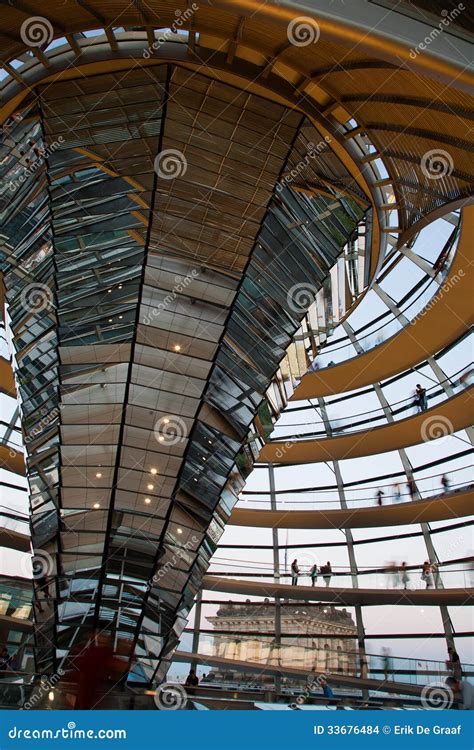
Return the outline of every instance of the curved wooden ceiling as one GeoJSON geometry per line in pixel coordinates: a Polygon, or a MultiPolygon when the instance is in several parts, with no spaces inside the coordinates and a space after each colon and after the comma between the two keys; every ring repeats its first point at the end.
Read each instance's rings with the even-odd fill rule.
{"type": "MultiPolygon", "coordinates": [[[[331,132],[335,140],[332,146],[340,156],[342,144],[340,125],[353,117],[361,134],[365,132],[378,151],[371,158],[380,154],[394,185],[399,216],[399,229],[403,231],[429,212],[451,200],[469,195],[472,181],[470,122],[474,117],[471,97],[468,92],[474,80],[470,72],[427,51],[413,58],[408,47],[373,30],[369,32],[340,19],[318,16],[319,36],[316,43],[296,47],[288,39],[288,25],[297,11],[249,0],[237,2],[200,3],[196,13],[188,3],[177,9],[176,2],[147,3],[118,1],[104,5],[95,0],[73,3],[68,0],[48,3],[47,9],[37,0],[9,5],[3,12],[4,28],[2,34],[3,64],[14,79],[3,87],[5,99],[13,98],[9,109],[10,114],[38,80],[53,80],[58,76],[84,76],[91,41],[80,37],[81,32],[98,28],[105,28],[104,37],[94,37],[95,67],[90,73],[102,70],[114,59],[123,67],[160,63],[170,54],[169,45],[164,44],[148,58],[143,55],[144,48],[156,40],[156,31],[174,26],[180,10],[183,20],[181,28],[190,31],[183,62],[206,74],[217,70],[238,85],[248,87],[292,99],[294,106],[317,118],[322,135],[331,132]],[[55,37],[68,39],[64,55],[60,47],[50,52],[35,46],[30,49],[34,56],[26,74],[9,66],[9,62],[20,57],[27,49],[22,39],[22,25],[33,15],[43,16],[46,11],[55,37]],[[439,179],[426,174],[426,154],[441,147],[445,154],[445,174],[439,179]],[[121,44],[127,32],[128,52],[121,44]]],[[[362,161],[353,173],[359,180],[366,166],[362,161]]],[[[174,54],[186,45],[172,44],[174,54]]]]}

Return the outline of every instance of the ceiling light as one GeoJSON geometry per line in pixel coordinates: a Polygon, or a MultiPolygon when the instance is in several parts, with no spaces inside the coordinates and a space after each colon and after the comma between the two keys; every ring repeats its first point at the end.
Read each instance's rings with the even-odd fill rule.
{"type": "Polygon", "coordinates": [[[147,489],[152,490],[154,489],[154,485],[150,483],[150,484],[147,485],[147,489]]]}
{"type": "Polygon", "coordinates": [[[99,509],[100,507],[100,503],[97,503],[97,502],[93,504],[93,508],[95,509],[99,509]]]}
{"type": "Polygon", "coordinates": [[[102,473],[98,472],[97,474],[96,472],[96,478],[100,478],[102,477],[102,473]]]}
{"type": "Polygon", "coordinates": [[[150,472],[152,475],[156,475],[158,472],[159,471],[155,468],[151,468],[150,471],[150,472]]]}
{"type": "Polygon", "coordinates": [[[164,418],[163,421],[164,424],[168,424],[170,422],[169,418],[164,418]]]}
{"type": "Polygon", "coordinates": [[[178,527],[177,529],[177,533],[180,534],[182,534],[183,533],[181,528],[178,527]]]}
{"type": "Polygon", "coordinates": [[[174,346],[174,351],[177,352],[181,351],[181,346],[177,344],[177,345],[174,346]]]}
{"type": "Polygon", "coordinates": [[[165,438],[164,437],[160,435],[158,438],[159,443],[160,442],[164,442],[165,438]]]}
{"type": "Polygon", "coordinates": [[[108,289],[107,292],[110,293],[112,292],[112,289],[108,289]]]}
{"type": "Polygon", "coordinates": [[[146,504],[150,504],[151,503],[151,499],[148,497],[147,496],[144,500],[144,501],[146,504]]]}
{"type": "Polygon", "coordinates": [[[122,289],[122,284],[119,284],[118,287],[120,289],[122,289]]]}

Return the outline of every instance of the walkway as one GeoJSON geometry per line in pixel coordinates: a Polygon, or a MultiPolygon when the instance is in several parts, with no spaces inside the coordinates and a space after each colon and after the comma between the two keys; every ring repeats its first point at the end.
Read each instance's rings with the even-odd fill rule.
{"type": "MultiPolygon", "coordinates": [[[[176,651],[173,658],[176,662],[197,663],[202,666],[213,666],[230,670],[232,669],[268,675],[278,675],[303,679],[307,681],[312,675],[307,670],[295,667],[283,666],[281,667],[254,662],[242,661],[204,654],[176,651]]],[[[391,693],[421,696],[424,687],[419,685],[395,682],[390,680],[380,679],[366,679],[335,673],[329,673],[326,680],[333,686],[349,687],[362,690],[366,689],[391,693]]],[[[315,691],[319,690],[316,685],[315,691]]]]}
{"type": "Polygon", "coordinates": [[[363,528],[402,525],[453,519],[471,515],[474,508],[474,489],[468,489],[454,493],[441,495],[429,499],[382,506],[341,509],[309,510],[270,510],[248,509],[241,507],[235,508],[228,523],[235,526],[243,526],[263,528],[277,528],[290,529],[363,528]]]}
{"type": "Polygon", "coordinates": [[[387,425],[369,430],[320,439],[306,439],[268,442],[262,449],[258,461],[276,464],[287,464],[310,463],[331,460],[339,460],[388,452],[438,438],[472,425],[473,420],[472,397],[474,393],[474,386],[472,386],[426,411],[387,425]]]}
{"type": "Polygon", "coordinates": [[[409,369],[444,348],[467,332],[474,319],[472,300],[473,277],[472,266],[474,226],[474,205],[463,208],[461,233],[457,251],[448,276],[434,300],[417,316],[412,324],[407,326],[385,342],[364,353],[331,367],[327,367],[313,373],[306,374],[290,400],[295,401],[332,395],[354,390],[388,378],[409,369]]]}
{"type": "Polygon", "coordinates": [[[314,587],[308,586],[294,586],[267,581],[239,580],[206,574],[203,579],[202,589],[251,596],[274,597],[286,599],[309,601],[324,601],[339,605],[351,606],[356,605],[382,605],[389,604],[423,606],[462,606],[474,604],[474,589],[457,588],[418,590],[388,589],[336,588],[321,586],[314,587]]]}

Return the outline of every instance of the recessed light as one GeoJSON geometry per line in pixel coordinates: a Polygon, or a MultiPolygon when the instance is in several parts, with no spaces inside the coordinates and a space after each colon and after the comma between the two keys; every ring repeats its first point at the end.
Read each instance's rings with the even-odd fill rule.
{"type": "Polygon", "coordinates": [[[111,318],[109,318],[108,321],[110,323],[114,320],[111,318]]]}
{"type": "Polygon", "coordinates": [[[96,478],[100,478],[102,477],[102,473],[98,472],[97,474],[96,472],[96,478]]]}
{"type": "Polygon", "coordinates": [[[108,289],[107,292],[110,293],[112,292],[112,289],[108,289]]]}
{"type": "Polygon", "coordinates": [[[146,504],[150,504],[151,503],[151,499],[147,497],[144,500],[144,501],[146,504]]]}
{"type": "Polygon", "coordinates": [[[182,534],[182,529],[178,527],[177,529],[177,533],[180,534],[182,534]]]}
{"type": "Polygon", "coordinates": [[[119,284],[118,287],[118,289],[122,289],[122,284],[119,284]]]}
{"type": "Polygon", "coordinates": [[[154,485],[152,484],[148,484],[147,487],[147,489],[152,490],[154,489],[154,485]]]}
{"type": "Polygon", "coordinates": [[[170,422],[169,418],[164,418],[163,421],[164,424],[168,424],[170,422]]]}
{"type": "Polygon", "coordinates": [[[179,345],[175,345],[174,347],[174,351],[177,352],[181,351],[181,346],[179,345]]]}
{"type": "Polygon", "coordinates": [[[199,480],[196,478],[194,478],[194,481],[196,482],[199,480]]]}
{"type": "Polygon", "coordinates": [[[155,468],[151,468],[150,471],[150,472],[152,475],[156,475],[158,472],[159,471],[155,468]]]}
{"type": "Polygon", "coordinates": [[[160,435],[158,438],[159,443],[160,442],[164,442],[165,438],[164,437],[160,435]]]}
{"type": "Polygon", "coordinates": [[[97,502],[93,504],[93,508],[95,509],[99,509],[100,507],[100,503],[97,503],[97,502]]]}

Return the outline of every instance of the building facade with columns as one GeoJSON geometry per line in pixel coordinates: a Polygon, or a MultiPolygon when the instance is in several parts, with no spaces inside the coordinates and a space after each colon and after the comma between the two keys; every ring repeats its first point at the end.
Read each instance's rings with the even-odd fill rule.
{"type": "Polygon", "coordinates": [[[357,674],[357,647],[356,626],[349,612],[326,604],[314,605],[286,600],[281,605],[281,636],[279,645],[275,638],[275,606],[268,600],[257,606],[248,600],[241,604],[230,602],[222,605],[214,616],[206,617],[217,632],[208,648],[209,653],[214,656],[269,665],[292,666],[322,673],[332,673],[357,674]]]}

